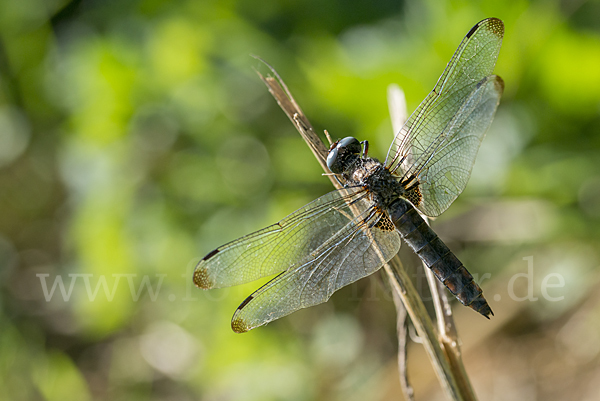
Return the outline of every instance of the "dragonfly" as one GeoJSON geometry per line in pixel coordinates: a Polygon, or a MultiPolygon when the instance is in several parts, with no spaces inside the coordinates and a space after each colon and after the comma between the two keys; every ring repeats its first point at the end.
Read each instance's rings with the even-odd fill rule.
{"type": "Polygon", "coordinates": [[[327,158],[327,167],[344,186],[309,203],[272,225],[228,243],[211,251],[196,266],[193,276],[194,284],[204,290],[238,285],[274,275],[272,279],[245,299],[234,313],[231,324],[233,331],[243,333],[299,310],[325,302],[339,289],[375,272],[397,254],[403,240],[418,255],[423,262],[459,301],[489,319],[493,313],[479,286],[462,263],[430,227],[420,215],[435,217],[444,212],[465,188],[483,138],[493,119],[504,88],[504,81],[493,72],[502,42],[505,27],[500,19],[490,18],[478,22],[465,36],[433,89],[412,114],[394,138],[384,163],[368,155],[368,142],[349,137],[337,141],[331,145],[327,158]]]}

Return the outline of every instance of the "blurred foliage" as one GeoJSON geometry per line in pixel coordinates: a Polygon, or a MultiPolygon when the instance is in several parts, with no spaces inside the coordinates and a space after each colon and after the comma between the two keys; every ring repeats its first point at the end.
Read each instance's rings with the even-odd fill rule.
{"type": "MultiPolygon", "coordinates": [[[[228,321],[238,303],[259,284],[204,293],[192,287],[191,275],[195,262],[214,247],[277,220],[331,188],[312,156],[253,71],[263,67],[248,55],[260,55],[278,70],[314,125],[338,138],[350,135],[371,141],[371,153],[383,158],[392,137],[385,96],[388,83],[401,84],[412,111],[432,87],[464,35],[478,20],[495,15],[505,21],[506,34],[496,71],[506,81],[506,92],[465,193],[434,225],[475,275],[485,278],[482,285],[497,315],[488,323],[459,305],[455,308],[468,370],[480,399],[593,400],[600,391],[600,310],[599,305],[600,179],[600,1],[586,1],[340,1],[105,0],[24,0],[0,2],[0,396],[12,400],[162,400],[322,400],[397,399],[400,393],[395,368],[395,317],[390,295],[377,284],[377,275],[340,291],[328,304],[302,311],[240,337],[231,332],[228,321]]],[[[410,372],[418,399],[440,399],[439,388],[418,344],[410,349],[410,372]]]]}

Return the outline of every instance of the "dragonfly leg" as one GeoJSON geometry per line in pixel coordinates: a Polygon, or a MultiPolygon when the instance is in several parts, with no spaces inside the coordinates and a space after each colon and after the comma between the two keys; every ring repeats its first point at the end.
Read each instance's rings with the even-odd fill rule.
{"type": "Polygon", "coordinates": [[[363,145],[363,150],[362,157],[366,157],[368,153],[369,145],[368,141],[366,140],[365,140],[360,143],[363,145]]]}

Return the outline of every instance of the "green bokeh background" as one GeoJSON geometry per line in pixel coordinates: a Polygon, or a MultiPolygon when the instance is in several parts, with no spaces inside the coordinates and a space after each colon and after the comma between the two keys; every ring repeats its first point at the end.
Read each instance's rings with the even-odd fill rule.
{"type": "MultiPolygon", "coordinates": [[[[468,373],[481,400],[595,400],[600,392],[600,253],[600,1],[317,1],[5,0],[0,2],[0,400],[402,400],[397,379],[394,307],[378,273],[338,292],[329,303],[300,312],[244,335],[234,335],[228,324],[235,307],[261,283],[203,293],[190,283],[194,264],[214,247],[277,220],[332,188],[312,155],[252,69],[265,70],[250,54],[260,55],[277,69],[317,130],[328,129],[334,138],[351,135],[371,141],[370,154],[383,158],[392,138],[386,103],[386,85],[397,82],[405,91],[410,112],[427,95],[465,33],[479,20],[495,15],[505,22],[506,32],[496,71],[506,82],[506,91],[464,194],[433,226],[481,282],[496,315],[490,322],[458,305],[454,307],[468,373]]],[[[409,371],[418,399],[444,399],[420,346],[409,345],[409,371]]],[[[417,264],[406,252],[406,265],[417,264]]]]}

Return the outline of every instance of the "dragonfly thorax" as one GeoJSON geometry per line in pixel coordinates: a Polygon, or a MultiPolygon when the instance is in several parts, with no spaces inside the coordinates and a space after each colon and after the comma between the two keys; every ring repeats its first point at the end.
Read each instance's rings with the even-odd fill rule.
{"type": "Polygon", "coordinates": [[[377,207],[384,210],[388,209],[390,205],[400,197],[406,197],[406,192],[404,188],[398,181],[380,161],[374,158],[368,157],[360,157],[351,164],[347,182],[348,186],[362,186],[369,192],[373,201],[377,207]]]}
{"type": "Polygon", "coordinates": [[[365,188],[369,193],[374,203],[381,209],[386,209],[396,200],[400,197],[409,198],[407,191],[379,160],[361,154],[362,150],[361,144],[355,137],[348,137],[334,143],[331,147],[328,155],[327,162],[329,169],[340,177],[346,186],[361,187],[365,188]]]}

